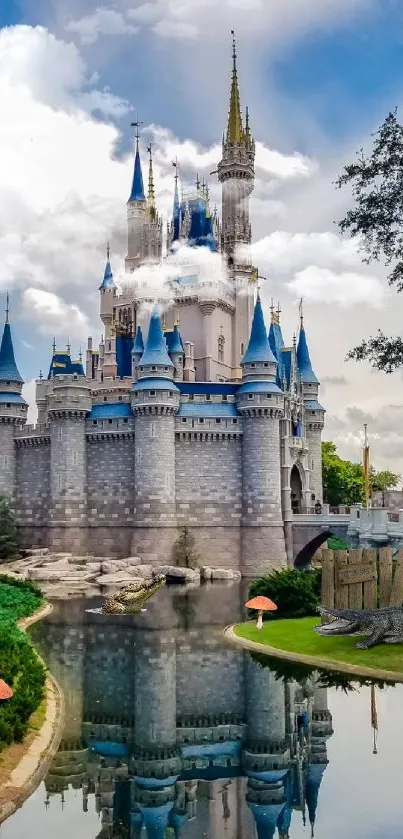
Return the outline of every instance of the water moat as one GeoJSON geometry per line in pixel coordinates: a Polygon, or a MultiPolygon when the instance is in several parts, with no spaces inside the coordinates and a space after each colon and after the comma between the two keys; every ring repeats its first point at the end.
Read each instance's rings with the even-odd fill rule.
{"type": "Polygon", "coordinates": [[[0,839],[54,839],[130,839],[301,839],[305,837],[371,839],[400,837],[403,812],[400,765],[403,743],[403,686],[361,685],[342,675],[316,674],[306,668],[257,657],[229,645],[222,637],[223,626],[242,620],[248,584],[212,584],[198,588],[166,587],[147,604],[147,611],[135,616],[113,617],[87,611],[100,606],[100,598],[55,601],[53,614],[31,629],[35,644],[63,689],[66,703],[66,725],[62,742],[43,783],[19,811],[0,827],[0,839]]]}

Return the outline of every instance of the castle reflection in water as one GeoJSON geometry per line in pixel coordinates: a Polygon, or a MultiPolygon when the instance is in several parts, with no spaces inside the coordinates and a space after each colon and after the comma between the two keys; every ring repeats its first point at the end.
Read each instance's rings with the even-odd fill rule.
{"type": "Polygon", "coordinates": [[[71,788],[82,791],[83,810],[87,810],[92,795],[101,821],[97,838],[128,837],[135,839],[195,839],[201,837],[235,839],[285,839],[292,835],[293,811],[299,810],[314,825],[321,781],[327,764],[327,739],[332,733],[332,719],[327,707],[327,691],[310,677],[298,684],[294,679],[283,679],[245,653],[224,643],[222,627],[240,619],[246,592],[243,587],[215,585],[185,592],[177,588],[164,589],[149,603],[147,611],[138,616],[118,618],[85,612],[100,603],[82,600],[58,601],[50,618],[33,629],[35,641],[65,693],[66,725],[63,740],[46,776],[47,806],[52,807],[71,788]]]}

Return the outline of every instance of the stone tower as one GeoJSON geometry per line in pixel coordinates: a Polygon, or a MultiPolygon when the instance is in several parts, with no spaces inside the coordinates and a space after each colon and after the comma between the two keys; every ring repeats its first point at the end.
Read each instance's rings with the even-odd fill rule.
{"type": "Polygon", "coordinates": [[[130,273],[145,262],[154,262],[161,260],[162,250],[162,232],[163,228],[162,220],[156,211],[151,144],[149,148],[149,173],[148,196],[145,196],[143,177],[139,149],[139,135],[137,127],[134,169],[131,192],[127,205],[128,239],[128,251],[125,263],[126,271],[130,273]]]}
{"type": "Polygon", "coordinates": [[[313,370],[310,358],[304,325],[303,315],[301,310],[300,321],[300,330],[297,351],[297,361],[301,378],[305,418],[306,437],[309,445],[310,490],[312,494],[311,501],[314,505],[316,500],[323,502],[322,465],[321,438],[324,425],[324,417],[325,411],[318,399],[319,382],[313,370]]]}
{"type": "Polygon", "coordinates": [[[222,207],[221,248],[227,259],[229,271],[234,281],[236,288],[235,338],[236,356],[240,359],[243,355],[248,339],[253,312],[255,276],[247,250],[252,237],[249,208],[249,199],[254,187],[254,173],[255,143],[250,131],[249,114],[247,108],[244,127],[241,110],[237,68],[237,60],[235,38],[233,33],[232,74],[229,111],[227,126],[222,142],[222,158],[218,165],[218,177],[222,187],[222,207]]]}
{"type": "Polygon", "coordinates": [[[16,365],[9,319],[9,299],[7,293],[6,313],[4,329],[0,349],[0,491],[13,499],[16,489],[16,458],[14,437],[16,429],[21,428],[26,422],[28,406],[22,395],[23,380],[16,365]]]}
{"type": "Polygon", "coordinates": [[[269,344],[259,295],[255,307],[248,349],[241,362],[243,373],[243,383],[237,393],[237,407],[243,419],[242,477],[243,490],[242,539],[243,575],[255,576],[286,565],[284,534],[281,505],[280,468],[280,420],[284,414],[284,395],[276,383],[277,363],[269,344]]]}
{"type": "Polygon", "coordinates": [[[135,369],[137,378],[132,389],[132,407],[135,418],[134,512],[136,524],[132,547],[133,553],[154,553],[156,540],[159,544],[159,552],[169,557],[176,534],[175,473],[175,416],[179,407],[179,391],[173,380],[174,366],[168,354],[159,314],[154,310],[150,318],[149,330],[145,349],[135,369]]]}
{"type": "Polygon", "coordinates": [[[116,351],[116,341],[114,325],[114,304],[116,296],[116,286],[111,269],[110,258],[110,250],[108,244],[107,249],[107,258],[103,280],[99,288],[100,296],[100,316],[105,329],[105,335],[103,365],[103,378],[115,378],[117,374],[116,351]]]}
{"type": "Polygon", "coordinates": [[[51,491],[49,524],[50,522],[50,546],[55,550],[66,550],[81,554],[86,553],[87,515],[87,464],[85,420],[92,407],[91,390],[84,375],[73,374],[56,376],[49,400],[48,416],[50,424],[50,436],[51,448],[50,463],[51,491]]]}

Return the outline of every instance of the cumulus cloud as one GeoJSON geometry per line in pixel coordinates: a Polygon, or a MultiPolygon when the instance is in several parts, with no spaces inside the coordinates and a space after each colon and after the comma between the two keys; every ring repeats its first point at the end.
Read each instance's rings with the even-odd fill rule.
{"type": "Polygon", "coordinates": [[[350,308],[360,303],[376,307],[384,304],[385,290],[381,282],[375,277],[354,272],[345,272],[337,273],[333,270],[312,265],[294,274],[295,278],[287,283],[288,288],[298,296],[315,303],[337,304],[342,307],[350,308]]]}
{"type": "Polygon", "coordinates": [[[86,15],[77,20],[72,20],[67,23],[66,30],[78,34],[82,43],[87,44],[92,44],[102,35],[116,36],[127,35],[133,35],[138,32],[138,28],[126,21],[122,13],[113,9],[105,7],[98,7],[92,14],[86,15]]]}
{"type": "Polygon", "coordinates": [[[89,334],[90,326],[88,318],[76,304],[68,304],[62,298],[51,292],[36,288],[26,288],[22,296],[22,317],[31,323],[36,323],[41,333],[45,335],[65,336],[67,332],[70,337],[84,341],[89,334]]]}
{"type": "Polygon", "coordinates": [[[321,385],[340,386],[345,386],[348,382],[345,376],[324,376],[321,381],[321,385]]]}

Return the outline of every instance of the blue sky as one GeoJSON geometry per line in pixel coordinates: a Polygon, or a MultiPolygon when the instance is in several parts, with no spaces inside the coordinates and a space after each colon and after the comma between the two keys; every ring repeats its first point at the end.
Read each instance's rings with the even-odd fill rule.
{"type": "MultiPolygon", "coordinates": [[[[384,404],[396,404],[396,378],[374,374],[367,368],[343,363],[348,350],[362,335],[373,334],[379,326],[389,333],[401,331],[403,298],[389,293],[382,266],[364,266],[354,244],[339,237],[334,221],[342,216],[349,197],[334,189],[333,180],[359,147],[370,143],[370,134],[402,99],[403,10],[397,0],[220,0],[113,0],[24,0],[4,0],[0,7],[0,105],[7,118],[0,127],[0,251],[2,255],[1,293],[10,288],[18,361],[34,395],[34,377],[48,366],[53,335],[64,345],[69,334],[76,353],[90,333],[96,343],[100,337],[98,287],[103,271],[106,240],[111,240],[113,270],[121,272],[126,248],[125,204],[131,180],[131,129],[135,108],[147,127],[142,143],[143,159],[147,139],[153,138],[158,206],[167,219],[172,205],[172,160],[177,154],[186,185],[194,182],[196,171],[208,177],[218,161],[220,138],[226,122],[231,62],[230,29],[236,29],[242,105],[249,104],[252,130],[258,143],[255,190],[250,203],[256,262],[268,280],[263,295],[281,299],[286,341],[297,328],[297,298],[304,296],[311,349],[319,377],[324,379],[331,432],[347,450],[357,445],[347,413],[352,406],[370,416],[380,429],[384,404]],[[330,346],[323,328],[329,321],[336,329],[330,346]]],[[[210,177],[213,200],[220,206],[219,185],[210,177]]],[[[383,445],[384,466],[391,454],[383,445]]]]}

